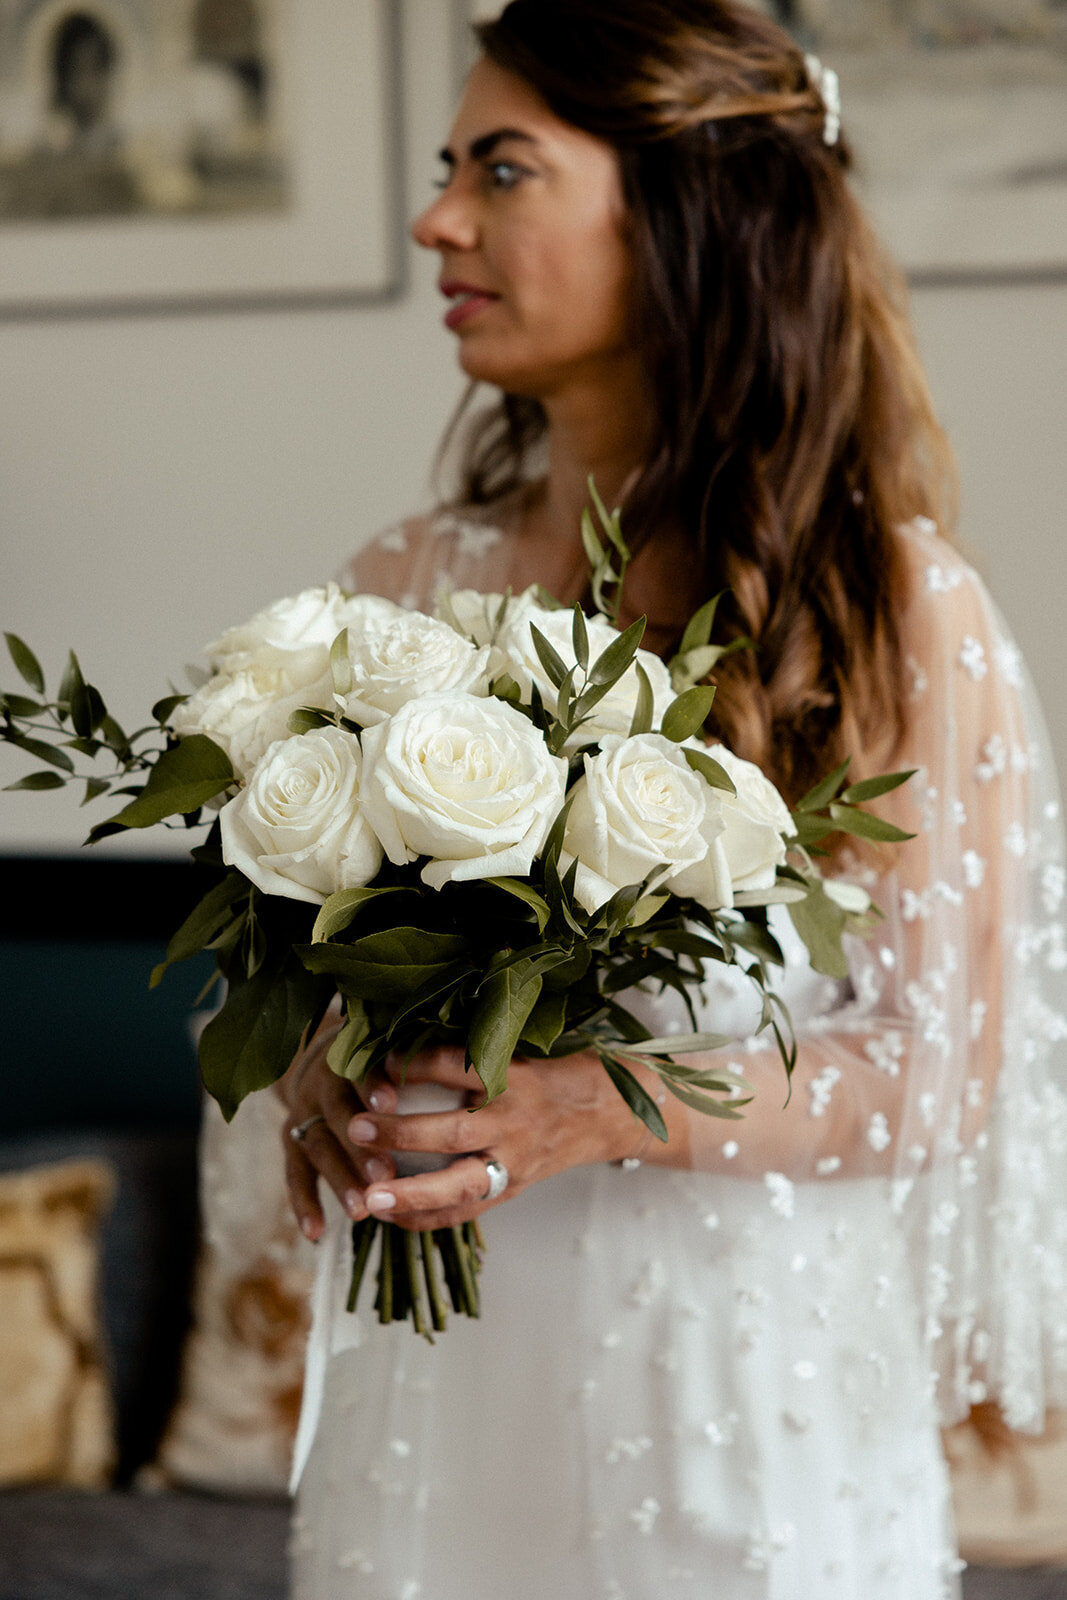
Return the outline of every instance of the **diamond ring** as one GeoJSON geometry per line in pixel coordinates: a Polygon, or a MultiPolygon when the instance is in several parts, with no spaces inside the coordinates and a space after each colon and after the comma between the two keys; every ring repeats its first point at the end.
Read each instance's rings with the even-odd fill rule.
{"type": "Polygon", "coordinates": [[[316,1114],[290,1128],[289,1135],[294,1142],[303,1142],[307,1137],[309,1130],[314,1126],[321,1123],[325,1123],[326,1119],[323,1114],[316,1114]]]}

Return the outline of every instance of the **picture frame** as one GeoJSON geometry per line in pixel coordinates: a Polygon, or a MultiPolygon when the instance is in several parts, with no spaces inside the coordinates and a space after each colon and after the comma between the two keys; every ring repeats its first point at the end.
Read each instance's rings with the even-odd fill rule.
{"type": "MultiPolygon", "coordinates": [[[[270,0],[286,181],[283,203],[261,210],[65,216],[0,220],[0,319],[347,305],[391,300],[403,289],[404,244],[399,0],[270,0]]],[[[127,0],[87,0],[79,14],[99,3],[114,18],[127,0]]],[[[140,0],[139,13],[156,5],[165,16],[167,0],[140,0]]],[[[56,15],[62,0],[42,0],[56,15]]]]}
{"type": "MultiPolygon", "coordinates": [[[[788,28],[802,49],[816,55],[839,76],[844,131],[855,156],[854,183],[881,236],[913,286],[1067,281],[1067,10],[1056,0],[1036,0],[1026,9],[1013,0],[749,0],[788,28]]],[[[503,0],[453,0],[454,70],[457,96],[475,56],[469,22],[497,15],[503,0]]]]}

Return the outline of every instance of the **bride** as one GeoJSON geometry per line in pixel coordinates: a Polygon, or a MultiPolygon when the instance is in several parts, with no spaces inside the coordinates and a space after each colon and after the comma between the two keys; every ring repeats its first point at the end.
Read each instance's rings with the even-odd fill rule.
{"type": "MultiPolygon", "coordinates": [[[[662,1600],[931,1600],[960,1592],[939,1425],[995,1399],[1012,1427],[1034,1430],[1067,1389],[1067,1226],[1061,827],[1053,772],[1023,664],[977,576],[939,530],[950,467],[901,307],[901,292],[850,191],[834,81],[768,19],[725,0],[517,0],[478,33],[483,47],[447,142],[440,195],[413,226],[416,240],[439,255],[446,316],[465,373],[501,391],[493,410],[464,425],[462,486],[451,507],[384,533],[351,564],[347,584],[427,606],[440,580],[490,591],[540,582],[567,601],[586,589],[578,522],[592,473],[635,549],[621,621],[648,613],[647,643],[668,654],[697,604],[724,588],[719,637],[756,641],[723,661],[710,732],[765,769],[792,800],[849,754],[856,775],[907,765],[917,773],[883,808],[916,839],[877,856],[837,850],[826,871],[869,888],[886,915],[839,984],[816,975],[784,916],[785,990],[801,1042],[791,1095],[731,973],[706,980],[703,1026],[738,1035],[723,1055],[759,1087],[741,1122],[721,1123],[666,1100],[667,1146],[648,1140],[592,1058],[513,1063],[508,1091],[489,1107],[401,1115],[388,1077],[356,1091],[325,1066],[326,1026],[285,1077],[287,1177],[295,1213],[321,1251],[298,1464],[303,1470],[292,1548],[297,1600],[662,1600]],[[418,1230],[481,1217],[489,1248],[480,1323],[456,1318],[436,1346],[344,1310],[350,1220],[372,1213],[418,1230]],[[401,1177],[395,1152],[446,1152],[451,1164],[401,1177]]],[[[408,1079],[473,1097],[457,1051],[418,1056],[408,1079]]],[[[669,997],[636,996],[657,1033],[679,1025],[669,997]]]]}

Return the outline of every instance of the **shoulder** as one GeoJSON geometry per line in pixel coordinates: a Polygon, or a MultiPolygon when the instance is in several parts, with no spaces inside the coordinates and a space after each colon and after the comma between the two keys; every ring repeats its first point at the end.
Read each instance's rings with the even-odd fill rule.
{"type": "Polygon", "coordinates": [[[910,671],[917,681],[936,673],[958,679],[961,687],[987,687],[1000,679],[1016,686],[1022,671],[1021,657],[979,572],[957,547],[941,534],[928,518],[918,518],[898,530],[908,581],[908,596],[902,631],[910,671]]]}

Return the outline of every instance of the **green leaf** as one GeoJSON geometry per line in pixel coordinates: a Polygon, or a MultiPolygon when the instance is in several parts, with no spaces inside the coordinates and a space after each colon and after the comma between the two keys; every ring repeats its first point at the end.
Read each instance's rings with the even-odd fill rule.
{"type": "Polygon", "coordinates": [[[43,703],[15,693],[0,694],[0,712],[6,711],[12,716],[25,718],[40,715],[46,708],[43,703]]]}
{"type": "Polygon", "coordinates": [[[109,715],[104,717],[99,730],[102,737],[107,746],[116,754],[121,761],[127,761],[132,755],[132,748],[128,737],[123,729],[113,717],[109,715]]]}
{"type": "Polygon", "coordinates": [[[22,790],[38,792],[65,787],[67,780],[58,773],[53,771],[40,771],[31,774],[11,784],[4,786],[5,792],[9,792],[22,790]]]}
{"type": "Polygon", "coordinates": [[[578,669],[576,664],[569,669],[558,689],[556,704],[556,717],[561,724],[568,725],[570,720],[574,681],[578,669]]]}
{"type": "Polygon", "coordinates": [[[453,962],[470,956],[470,947],[465,937],[406,926],[367,935],[350,943],[315,944],[296,947],[296,953],[307,968],[316,974],[333,977],[344,996],[363,1000],[404,1001],[416,990],[443,973],[453,962]]]}
{"type": "Polygon", "coordinates": [[[892,791],[901,786],[914,776],[917,769],[908,770],[875,777],[853,784],[840,795],[841,801],[851,804],[862,803],[879,797],[892,791]]]}
{"type": "Polygon", "coordinates": [[[551,644],[534,624],[529,623],[530,631],[537,655],[553,687],[558,691],[569,672],[566,664],[551,644]]]}
{"type": "Polygon", "coordinates": [[[100,726],[107,715],[107,710],[101,695],[93,686],[82,683],[76,689],[70,701],[70,716],[76,732],[83,738],[90,738],[100,726]]]}
{"type": "Polygon", "coordinates": [[[205,894],[171,937],[166,948],[164,961],[154,969],[150,986],[156,987],[168,966],[192,957],[217,940],[220,933],[234,919],[234,903],[249,898],[250,884],[240,873],[232,872],[205,894]]]}
{"type": "MultiPolygon", "coordinates": [[[[193,812],[232,785],[236,779],[231,763],[223,750],[205,735],[197,734],[184,739],[159,757],[140,795],[101,827],[116,828],[142,828],[151,826],[171,816],[193,812]]],[[[101,836],[94,829],[89,840],[101,836]]]]}
{"type": "Polygon", "coordinates": [[[916,836],[870,813],[835,803],[830,805],[830,815],[835,826],[840,831],[869,840],[883,842],[902,842],[916,836]]]}
{"type": "Polygon", "coordinates": [[[322,727],[334,725],[334,718],[330,713],[320,708],[307,707],[294,710],[287,719],[287,728],[293,734],[300,735],[322,727]]]}
{"type": "Polygon", "coordinates": [[[674,700],[664,715],[661,727],[662,735],[679,744],[702,729],[711,708],[715,695],[714,686],[695,686],[685,691],[674,700]]]}
{"type": "Polygon", "coordinates": [[[243,1098],[252,1091],[268,1087],[284,1074],[299,1048],[304,1030],[315,1012],[322,985],[288,952],[284,960],[263,965],[251,980],[231,981],[223,1008],[205,1027],[200,1039],[199,1056],[204,1085],[215,1098],[227,1121],[231,1120],[243,1098]]]}
{"type": "Polygon", "coordinates": [[[496,877],[483,880],[488,884],[502,890],[530,907],[535,913],[539,932],[543,933],[551,914],[549,905],[544,898],[525,881],[509,877],[496,877]]]}
{"type": "Polygon", "coordinates": [[[77,689],[84,685],[84,680],[76,654],[72,649],[69,653],[59,690],[58,699],[59,706],[69,715],[70,707],[74,695],[77,689]]]}
{"type": "Polygon", "coordinates": [[[846,923],[846,913],[826,896],[821,884],[816,884],[804,900],[789,905],[788,910],[795,929],[808,950],[814,970],[836,979],[845,979],[848,975],[848,961],[842,945],[842,936],[846,923]]]}
{"type": "Polygon", "coordinates": [[[724,1120],[737,1121],[743,1120],[743,1114],[739,1109],[735,1109],[746,1102],[735,1100],[727,1103],[707,1093],[694,1090],[665,1073],[661,1079],[672,1095],[692,1110],[724,1120]]]}
{"type": "Polygon", "coordinates": [[[733,904],[736,909],[761,907],[777,904],[787,904],[797,902],[807,897],[808,889],[794,882],[778,883],[764,890],[734,891],[733,904]]]}
{"type": "Polygon", "coordinates": [[[330,654],[330,664],[334,694],[343,701],[352,692],[353,682],[353,673],[348,644],[348,631],[345,627],[338,634],[331,645],[330,654]]]}
{"type": "Polygon", "coordinates": [[[0,738],[39,760],[69,773],[74,774],[74,764],[65,749],[50,744],[42,740],[29,737],[19,733],[0,731],[0,738]]]}
{"type": "Polygon", "coordinates": [[[179,694],[175,693],[160,699],[151,707],[151,714],[154,720],[162,726],[166,724],[175,709],[190,697],[186,694],[179,694]]]}
{"type": "Polygon", "coordinates": [[[37,692],[43,694],[45,690],[44,676],[37,658],[23,640],[16,635],[8,632],[4,635],[12,660],[21,677],[37,692]]]}
{"type": "Polygon", "coordinates": [[[584,673],[588,669],[589,659],[589,651],[588,632],[585,617],[580,604],[576,602],[574,607],[572,631],[572,643],[577,664],[584,673]]]}
{"type": "Polygon", "coordinates": [[[568,996],[565,990],[556,992],[542,993],[525,1024],[521,1036],[522,1042],[548,1054],[561,1034],[565,1025],[568,996]]]}
{"type": "Polygon", "coordinates": [[[371,1029],[365,1008],[358,1001],[348,1002],[346,1020],[327,1050],[327,1062],[334,1073],[355,1082],[362,1076],[374,1047],[368,1044],[371,1038],[371,1029]]]}
{"type": "Polygon", "coordinates": [[[627,1044],[623,1053],[638,1055],[667,1056],[677,1053],[682,1054],[720,1049],[736,1043],[736,1036],[703,1032],[694,1032],[647,1039],[627,1044]]]}
{"type": "Polygon", "coordinates": [[[836,795],[846,777],[850,764],[850,758],[846,758],[842,763],[804,795],[794,808],[795,812],[804,813],[819,810],[830,802],[836,795]]]}
{"type": "Polygon", "coordinates": [[[638,693],[629,731],[631,737],[651,732],[654,713],[654,698],[651,683],[647,673],[641,663],[637,661],[635,669],[638,682],[638,693]]]}
{"type": "Polygon", "coordinates": [[[630,1070],[605,1050],[600,1050],[601,1062],[619,1093],[634,1114],[657,1139],[664,1143],[668,1140],[667,1128],[658,1106],[630,1070]]]}
{"type": "Polygon", "coordinates": [[[503,1092],[507,1085],[507,1073],[525,1024],[540,996],[543,981],[533,962],[519,962],[491,975],[481,988],[479,1002],[471,1021],[467,1043],[468,1057],[485,1089],[487,1103],[503,1092]]]}
{"type": "Polygon", "coordinates": [[[621,533],[619,511],[608,512],[597,487],[594,476],[590,474],[587,479],[587,487],[605,534],[624,563],[628,563],[630,559],[630,552],[621,533]]]}
{"type": "Polygon", "coordinates": [[[604,548],[596,533],[591,514],[587,508],[583,510],[580,524],[583,547],[590,566],[594,570],[601,566],[605,558],[604,548]]]}
{"type": "Polygon", "coordinates": [[[684,631],[676,660],[696,649],[707,646],[709,643],[719,602],[727,591],[723,590],[702,605],[692,616],[684,631]]]}
{"type": "Polygon", "coordinates": [[[312,942],[317,944],[328,941],[351,924],[360,910],[370,901],[383,895],[415,892],[412,888],[402,885],[387,886],[364,886],[337,891],[328,897],[317,915],[312,934],[312,942]]]}
{"type": "Polygon", "coordinates": [[[672,661],[670,667],[671,682],[676,692],[680,693],[704,679],[724,653],[724,649],[718,646],[706,645],[697,648],[683,654],[679,653],[672,661]]]}
{"type": "Polygon", "coordinates": [[[80,804],[84,805],[106,793],[110,787],[109,779],[91,777],[86,780],[85,793],[80,804]]]}
{"type": "Polygon", "coordinates": [[[542,608],[552,611],[560,611],[568,608],[540,584],[534,584],[534,591],[537,602],[542,608]]]}
{"type": "Polygon", "coordinates": [[[683,752],[689,767],[701,775],[711,787],[736,795],[736,787],[724,767],[705,752],[687,748],[683,752]]]}
{"type": "Polygon", "coordinates": [[[514,704],[521,702],[522,696],[520,686],[510,674],[503,672],[490,683],[490,693],[495,697],[514,704]]]}
{"type": "Polygon", "coordinates": [[[611,686],[625,674],[634,660],[644,634],[647,620],[642,615],[604,649],[589,670],[589,684],[597,686],[611,686]]]}

